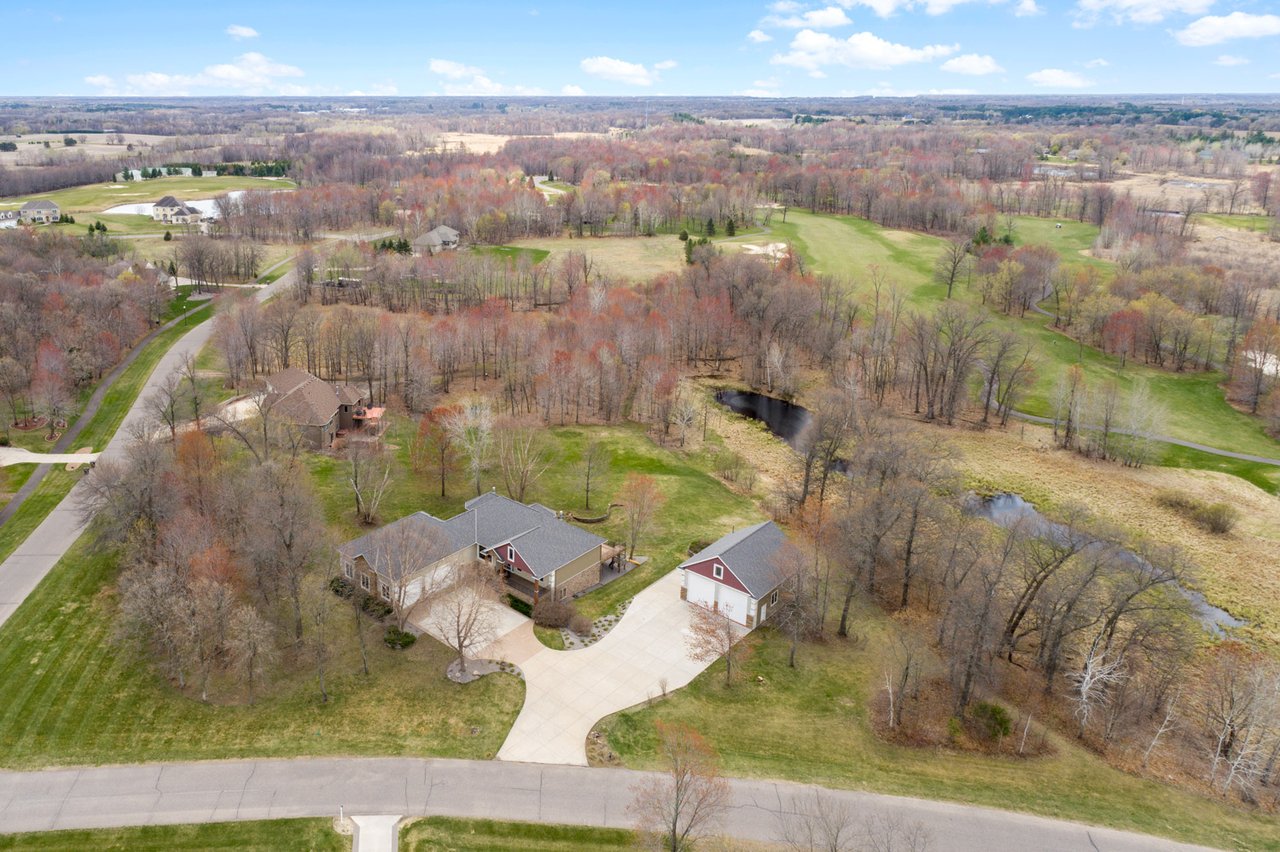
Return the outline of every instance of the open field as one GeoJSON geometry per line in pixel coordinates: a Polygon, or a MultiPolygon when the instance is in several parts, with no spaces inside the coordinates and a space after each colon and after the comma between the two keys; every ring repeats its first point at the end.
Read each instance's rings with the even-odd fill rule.
{"type": "MultiPolygon", "coordinates": [[[[1250,814],[1112,769],[1099,758],[1068,740],[1049,735],[1057,753],[1049,757],[1021,759],[909,748],[884,742],[873,733],[868,717],[870,697],[881,687],[883,659],[896,626],[879,612],[860,608],[853,623],[858,638],[802,646],[797,669],[787,667],[788,642],[768,628],[755,632],[759,645],[734,686],[725,688],[723,661],[714,664],[687,687],[650,706],[625,711],[600,722],[611,746],[631,768],[657,768],[655,721],[684,724],[698,730],[718,752],[728,775],[787,779],[826,786],[854,788],[932,799],[959,801],[1141,831],[1217,847],[1276,848],[1280,843],[1280,830],[1271,816],[1250,814]]],[[[939,849],[946,848],[945,838],[933,838],[939,849]]]]}
{"type": "Polygon", "coordinates": [[[167,852],[171,850],[244,850],[248,852],[288,852],[306,850],[310,852],[339,852],[352,849],[352,837],[335,833],[330,819],[290,819],[181,825],[132,827],[109,829],[79,830],[0,835],[0,852],[38,852],[73,849],[124,850],[131,852],[167,852]]]}
{"type": "Polygon", "coordinates": [[[1007,430],[935,429],[961,452],[958,464],[972,488],[989,492],[1012,491],[1046,508],[1077,502],[1133,535],[1181,546],[1201,569],[1198,584],[1210,602],[1251,623],[1243,632],[1260,641],[1280,649],[1280,506],[1274,497],[1236,476],[1214,471],[1160,467],[1131,468],[1087,459],[1077,454],[1053,449],[1051,433],[1047,428],[1016,424],[1007,430]],[[1187,494],[1207,502],[1226,502],[1240,510],[1240,520],[1233,533],[1214,536],[1156,500],[1156,494],[1164,488],[1187,494]]]}
{"type": "Polygon", "coordinates": [[[212,197],[229,191],[256,189],[276,190],[293,188],[296,184],[284,178],[226,177],[208,176],[196,177],[168,176],[149,180],[107,184],[96,184],[34,195],[13,197],[0,200],[0,209],[15,208],[32,199],[48,199],[54,201],[65,213],[98,212],[119,204],[154,202],[166,195],[172,194],[184,201],[212,197]]]}
{"type": "Polygon", "coordinates": [[[591,237],[577,238],[559,237],[518,240],[510,244],[511,248],[540,250],[548,253],[550,262],[556,263],[568,252],[575,251],[585,253],[602,273],[613,278],[643,281],[663,274],[676,272],[685,267],[682,243],[674,235],[659,235],[652,237],[591,237]]]}
{"type": "Polygon", "coordinates": [[[120,145],[115,133],[83,133],[41,133],[18,136],[10,134],[0,134],[0,142],[16,142],[17,150],[13,152],[0,152],[0,166],[8,167],[21,166],[35,162],[44,162],[46,158],[56,162],[66,157],[100,159],[132,157],[173,137],[166,136],[130,133],[120,134],[120,145]],[[77,140],[77,144],[70,147],[64,146],[64,140],[68,135],[77,140]],[[50,148],[43,147],[46,141],[50,143],[50,148]],[[130,144],[136,150],[128,151],[130,144]]]}
{"type": "Polygon", "coordinates": [[[1202,222],[1226,228],[1262,233],[1269,233],[1276,220],[1267,216],[1255,214],[1214,214],[1203,213],[1195,215],[1193,222],[1202,222]]]}
{"type": "MultiPolygon", "coordinates": [[[[172,345],[185,333],[211,315],[211,307],[207,307],[175,327],[156,337],[115,382],[105,396],[97,413],[79,436],[77,447],[88,446],[101,450],[114,434],[155,366],[172,345]]],[[[0,529],[0,561],[5,560],[69,492],[83,472],[69,472],[60,466],[51,471],[14,514],[0,529]]]]}
{"type": "MultiPolygon", "coordinates": [[[[108,228],[108,235],[129,235],[152,234],[162,236],[167,230],[176,235],[184,233],[187,226],[179,225],[168,225],[154,220],[149,216],[126,214],[81,213],[74,224],[70,223],[57,224],[50,226],[53,230],[78,236],[84,234],[88,226],[100,222],[108,228]]],[[[199,226],[190,226],[197,230],[199,226]]]]}
{"type": "MultiPolygon", "coordinates": [[[[348,754],[446,756],[486,759],[495,754],[522,703],[523,683],[509,675],[493,675],[462,687],[443,674],[453,652],[426,637],[405,651],[392,651],[375,638],[369,642],[371,676],[359,675],[359,653],[350,630],[350,607],[334,597],[334,622],[339,640],[328,679],[330,702],[321,704],[313,671],[305,664],[273,681],[254,706],[217,706],[186,697],[156,673],[150,662],[135,655],[133,647],[115,640],[115,561],[110,554],[96,553],[88,536],[81,538],[0,631],[0,743],[0,765],[16,768],[63,765],[250,757],[348,754]]],[[[233,685],[220,684],[213,697],[223,699],[239,692],[233,685]]]]}
{"type": "Polygon", "coordinates": [[[400,852],[430,852],[434,850],[448,850],[452,852],[499,852],[516,849],[529,852],[568,852],[627,849],[634,846],[636,838],[633,832],[619,829],[504,822],[489,820],[473,820],[442,817],[431,817],[412,821],[400,829],[400,852]]]}

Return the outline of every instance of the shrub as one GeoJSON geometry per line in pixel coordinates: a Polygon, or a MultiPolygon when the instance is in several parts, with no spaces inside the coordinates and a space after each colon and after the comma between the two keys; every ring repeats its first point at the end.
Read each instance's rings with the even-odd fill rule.
{"type": "Polygon", "coordinates": [[[380,620],[387,618],[392,614],[393,610],[391,604],[366,592],[361,591],[361,609],[371,617],[380,620]]]}
{"type": "Polygon", "coordinates": [[[577,635],[585,637],[591,634],[594,624],[590,619],[583,615],[575,613],[571,618],[568,625],[570,630],[577,635]]]}
{"type": "Polygon", "coordinates": [[[704,539],[697,539],[690,542],[688,549],[688,554],[692,555],[697,553],[709,546],[711,542],[704,539]]]}
{"type": "Polygon", "coordinates": [[[577,614],[575,608],[569,603],[565,601],[558,601],[548,597],[539,600],[532,608],[532,616],[535,624],[543,627],[560,628],[567,627],[573,617],[577,614]]]}
{"type": "Polygon", "coordinates": [[[973,719],[980,725],[989,738],[998,740],[1010,734],[1012,730],[1012,721],[1007,711],[1002,706],[987,702],[979,702],[973,707],[973,719]]]}
{"type": "Polygon", "coordinates": [[[508,593],[507,598],[509,606],[529,618],[532,614],[532,606],[527,602],[522,599],[508,593]]]}
{"type": "Polygon", "coordinates": [[[350,598],[354,591],[354,587],[352,583],[343,576],[334,576],[329,583],[329,587],[333,593],[343,598],[350,598]]]}
{"type": "Polygon", "coordinates": [[[1194,514],[1195,520],[1211,533],[1222,535],[1229,533],[1233,530],[1239,518],[1239,512],[1235,507],[1225,503],[1219,502],[1199,507],[1194,514]]]}
{"type": "Polygon", "coordinates": [[[395,627],[391,627],[386,632],[384,638],[384,642],[391,648],[399,650],[410,647],[416,642],[416,638],[413,634],[406,631],[402,631],[395,627]]]}

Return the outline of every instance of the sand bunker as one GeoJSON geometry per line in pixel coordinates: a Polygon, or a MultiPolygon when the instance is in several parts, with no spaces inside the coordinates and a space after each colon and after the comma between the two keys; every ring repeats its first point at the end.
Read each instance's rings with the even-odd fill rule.
{"type": "Polygon", "coordinates": [[[765,245],[745,244],[742,247],[746,253],[754,255],[762,255],[774,259],[779,259],[785,256],[788,251],[788,245],[785,243],[778,242],[765,245]]]}

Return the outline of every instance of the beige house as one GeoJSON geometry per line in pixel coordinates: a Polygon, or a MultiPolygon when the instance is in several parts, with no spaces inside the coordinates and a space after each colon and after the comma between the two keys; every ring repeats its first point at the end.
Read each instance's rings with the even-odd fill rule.
{"type": "Polygon", "coordinates": [[[176,199],[173,195],[164,197],[154,204],[152,210],[152,220],[169,224],[198,224],[202,218],[202,214],[200,210],[176,199]]]}
{"type": "MultiPolygon", "coordinates": [[[[419,511],[338,547],[343,575],[366,591],[389,601],[399,585],[410,582],[406,605],[411,605],[431,589],[451,585],[453,572],[479,560],[501,575],[508,592],[533,604],[548,594],[561,601],[600,582],[601,565],[605,557],[605,540],[560,519],[554,511],[539,504],[528,505],[491,492],[466,501],[462,514],[443,520],[419,511]],[[406,578],[393,545],[404,525],[411,525],[414,542],[426,542],[435,559],[406,578]]],[[[414,565],[424,565],[424,559],[417,557],[414,565]]]]}
{"type": "Polygon", "coordinates": [[[56,203],[46,200],[27,201],[19,210],[19,218],[22,222],[34,224],[50,224],[58,222],[60,218],[60,209],[56,203]]]}
{"type": "Polygon", "coordinates": [[[328,449],[339,434],[361,430],[377,425],[384,409],[371,407],[360,389],[351,384],[330,384],[301,369],[289,368],[273,375],[266,380],[267,390],[263,405],[275,418],[292,424],[300,429],[306,442],[318,449],[328,449]]]}

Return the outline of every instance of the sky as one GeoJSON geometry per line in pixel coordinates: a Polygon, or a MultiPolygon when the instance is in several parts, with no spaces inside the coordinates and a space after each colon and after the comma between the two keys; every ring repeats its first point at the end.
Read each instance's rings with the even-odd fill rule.
{"type": "Polygon", "coordinates": [[[213,95],[471,95],[489,98],[524,95],[603,95],[892,96],[926,94],[1252,93],[1280,91],[1280,0],[788,0],[581,2],[363,2],[230,0],[190,8],[168,2],[39,3],[17,0],[0,10],[10,72],[0,80],[2,95],[208,96],[213,95]]]}

